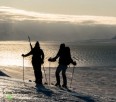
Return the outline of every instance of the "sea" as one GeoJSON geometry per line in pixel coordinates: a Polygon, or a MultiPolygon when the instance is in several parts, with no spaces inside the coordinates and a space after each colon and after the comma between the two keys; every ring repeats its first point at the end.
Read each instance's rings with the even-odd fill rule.
{"type": "MultiPolygon", "coordinates": [[[[92,44],[73,42],[65,42],[66,46],[70,47],[72,59],[77,62],[77,67],[92,67],[90,66],[98,67],[96,66],[101,67],[99,66],[103,67],[103,66],[107,67],[116,66],[116,45],[114,44],[110,44],[104,43],[100,44],[98,43],[92,44]]],[[[20,55],[28,53],[31,49],[28,41],[0,41],[0,66],[9,67],[23,67],[23,64],[25,68],[26,67],[32,67],[31,62],[31,58],[32,56],[25,57],[23,60],[23,57],[20,55]],[[23,62],[24,60],[24,63],[23,62]]],[[[56,55],[59,49],[59,47],[62,42],[48,41],[41,41],[40,44],[41,49],[43,49],[45,56],[45,58],[43,66],[46,67],[57,67],[58,63],[58,59],[56,62],[48,62],[48,58],[53,57],[56,55]]],[[[33,40],[32,45],[34,48],[35,42],[33,40]]],[[[71,64],[70,66],[72,66],[71,64]]]]}

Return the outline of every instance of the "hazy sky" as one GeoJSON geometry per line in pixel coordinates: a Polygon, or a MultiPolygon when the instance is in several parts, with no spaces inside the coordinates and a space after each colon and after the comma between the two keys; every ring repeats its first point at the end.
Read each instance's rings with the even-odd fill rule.
{"type": "Polygon", "coordinates": [[[109,39],[116,35],[116,12],[115,14],[116,6],[116,0],[0,0],[0,40],[23,40],[27,39],[27,36],[30,35],[33,40],[43,40],[72,41],[82,40],[91,39],[109,39]]]}
{"type": "Polygon", "coordinates": [[[28,10],[47,13],[60,14],[65,14],[82,15],[87,15],[104,16],[116,16],[115,9],[116,11],[116,0],[0,0],[0,6],[5,6],[14,7],[20,9],[28,10]]]}

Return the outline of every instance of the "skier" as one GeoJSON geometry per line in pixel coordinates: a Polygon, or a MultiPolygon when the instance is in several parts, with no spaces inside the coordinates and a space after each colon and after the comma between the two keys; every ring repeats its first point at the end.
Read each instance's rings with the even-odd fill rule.
{"type": "Polygon", "coordinates": [[[28,57],[26,56],[32,55],[32,63],[34,71],[35,79],[36,87],[41,86],[39,85],[43,85],[42,80],[42,75],[41,66],[44,62],[44,53],[42,49],[40,49],[40,46],[38,41],[37,41],[34,48],[32,48],[30,52],[26,54],[22,54],[23,57],[28,57]]]}
{"type": "Polygon", "coordinates": [[[61,44],[60,47],[60,48],[56,56],[53,58],[50,57],[48,60],[48,61],[55,62],[58,57],[59,59],[59,64],[57,68],[55,73],[56,79],[57,82],[56,82],[55,86],[61,87],[60,82],[60,76],[59,75],[62,70],[63,83],[62,87],[65,88],[67,88],[67,84],[66,71],[69,64],[72,63],[74,65],[76,65],[76,62],[72,60],[70,52],[70,48],[69,47],[65,47],[65,44],[61,44]]]}

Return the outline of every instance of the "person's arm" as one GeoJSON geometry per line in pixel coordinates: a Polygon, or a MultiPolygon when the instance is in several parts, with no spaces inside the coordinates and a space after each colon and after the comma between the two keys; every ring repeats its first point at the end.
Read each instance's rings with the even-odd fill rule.
{"type": "Polygon", "coordinates": [[[31,42],[29,35],[28,37],[29,41],[31,50],[33,49],[31,42]]]}
{"type": "Polygon", "coordinates": [[[32,49],[30,52],[26,54],[22,54],[23,57],[28,57],[26,56],[32,55],[32,49]]]}
{"type": "Polygon", "coordinates": [[[59,50],[56,56],[52,58],[52,59],[56,60],[60,55],[60,50],[59,50]]]}
{"type": "Polygon", "coordinates": [[[71,57],[71,51],[70,53],[70,60],[71,64],[76,65],[77,64],[75,60],[74,62],[72,58],[71,57]]]}
{"type": "Polygon", "coordinates": [[[42,63],[44,63],[44,54],[43,50],[41,50],[42,54],[41,57],[42,55],[42,63]]]}
{"type": "Polygon", "coordinates": [[[48,61],[55,62],[56,60],[60,55],[60,50],[59,50],[56,56],[52,58],[50,57],[48,60],[48,61]]]}
{"type": "Polygon", "coordinates": [[[71,62],[74,66],[75,65],[77,64],[75,60],[74,62],[71,57],[71,62]]]}

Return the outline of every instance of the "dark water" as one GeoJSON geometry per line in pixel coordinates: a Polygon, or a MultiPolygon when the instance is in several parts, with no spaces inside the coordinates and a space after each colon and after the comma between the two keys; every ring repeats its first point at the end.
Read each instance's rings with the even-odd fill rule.
{"type": "Polygon", "coordinates": [[[106,45],[108,44],[102,45],[104,44],[100,45],[101,44],[97,45],[93,44],[95,45],[72,45],[70,46],[72,51],[72,55],[76,58],[79,66],[116,66],[116,46],[114,45],[106,45]]]}
{"type": "MultiPolygon", "coordinates": [[[[72,58],[77,61],[78,65],[78,66],[82,67],[95,66],[116,66],[116,46],[111,44],[101,44],[103,45],[97,44],[85,44],[87,45],[81,44],[72,44],[66,43],[66,45],[70,47],[71,51],[72,58]]],[[[30,51],[30,47],[28,42],[18,42],[14,41],[16,42],[0,42],[0,66],[22,66],[23,64],[23,59],[21,55],[23,53],[28,53],[30,51]]],[[[50,57],[54,57],[56,54],[59,48],[59,44],[61,43],[47,42],[41,42],[41,47],[44,51],[45,55],[45,61],[44,66],[49,67],[49,62],[46,60],[50,57]]],[[[26,67],[29,66],[31,66],[31,56],[24,59],[25,63],[24,63],[26,67]]],[[[50,63],[50,66],[55,67],[58,65],[58,61],[54,63],[50,63]]],[[[33,41],[33,47],[34,45],[35,41],[34,43],[33,41]]]]}

